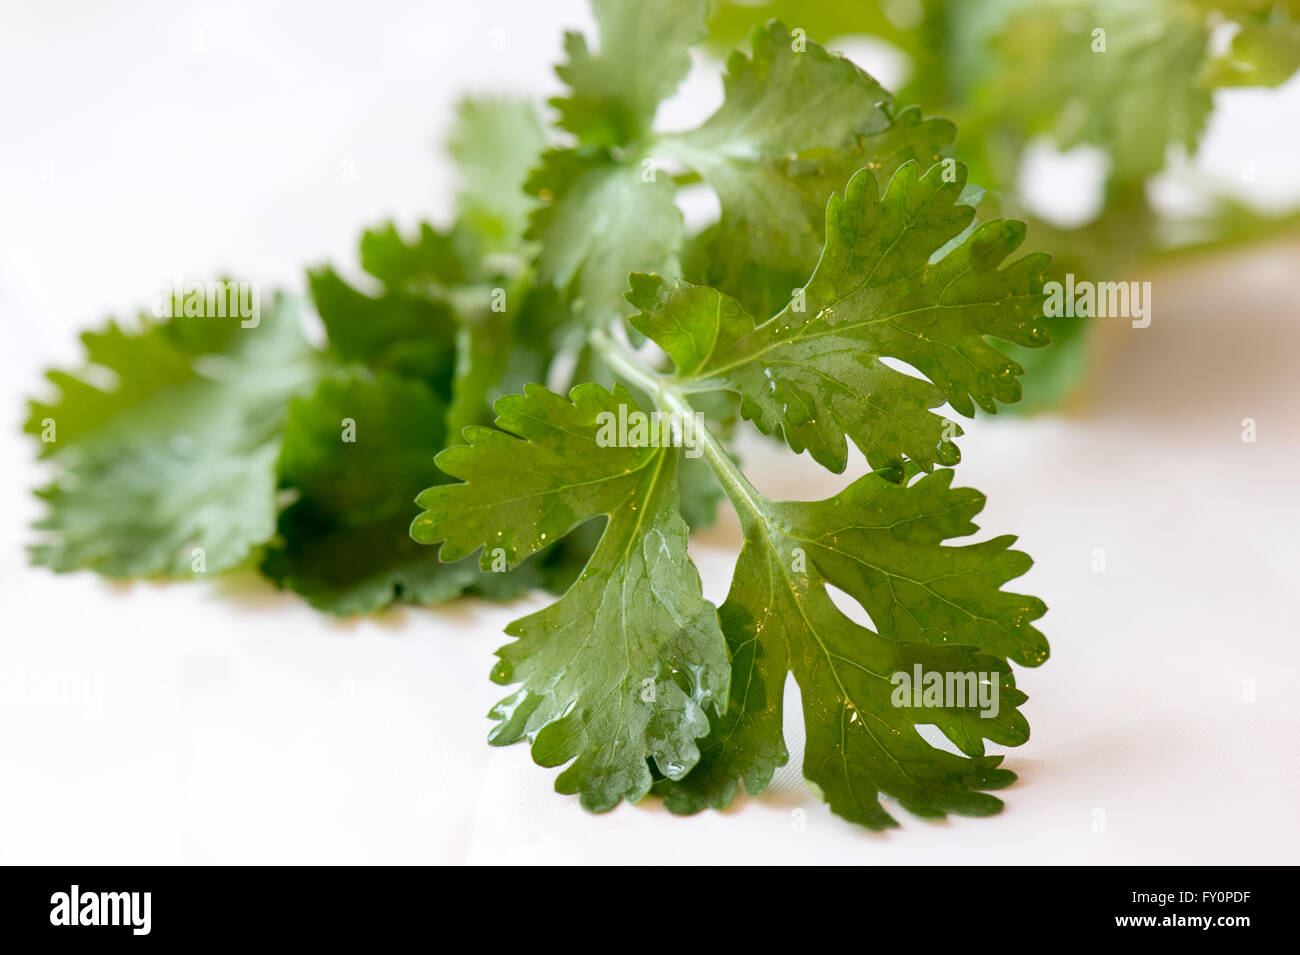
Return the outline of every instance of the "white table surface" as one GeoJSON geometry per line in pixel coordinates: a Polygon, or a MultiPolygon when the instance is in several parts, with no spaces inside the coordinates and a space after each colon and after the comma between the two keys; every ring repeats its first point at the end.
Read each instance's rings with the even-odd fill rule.
{"type": "MultiPolygon", "coordinates": [[[[50,3],[0,13],[0,302],[0,691],[0,846],[0,863],[456,862],[1251,863],[1300,862],[1300,627],[1295,606],[1300,593],[1300,305],[1295,294],[1300,245],[1288,244],[1154,274],[1154,322],[1144,331],[1113,324],[1099,337],[1093,382],[1067,414],[973,423],[956,483],[981,488],[990,500],[979,522],[988,534],[1016,533],[1038,563],[1015,587],[1045,598],[1052,659],[1019,675],[1034,736],[1006,762],[1020,775],[1001,817],[925,823],[899,810],[902,830],[875,836],[831,816],[803,784],[797,689],[787,688],[787,732],[792,758],[765,793],[723,812],[676,819],[652,801],[593,817],[550,789],[556,772],[533,766],[525,747],[488,748],[486,711],[502,692],[486,678],[504,624],[541,600],[503,607],[472,601],[336,623],[246,574],[205,584],[111,586],[88,574],[57,577],[24,561],[39,471],[18,428],[42,367],[76,358],[75,331],[144,302],[170,278],[231,273],[302,288],[301,267],[328,259],[352,268],[358,230],[392,215],[407,224],[447,211],[448,167],[434,148],[460,90],[553,91],[560,27],[590,22],[580,3],[370,4],[326,14],[314,4],[50,3]],[[34,688],[55,679],[75,690],[52,704],[34,688]],[[1258,442],[1241,442],[1242,418],[1257,419],[1258,442]],[[492,54],[492,30],[505,30],[507,54],[492,54]],[[1095,548],[1106,550],[1106,572],[1092,571],[1095,548]]],[[[1239,138],[1250,99],[1214,130],[1205,161],[1231,169],[1245,148],[1261,158],[1262,186],[1286,190],[1296,145],[1239,138]]],[[[745,446],[761,490],[794,497],[823,496],[844,482],[768,444],[745,446]]],[[[730,518],[692,543],[708,597],[722,600],[739,539],[730,518]]],[[[693,84],[668,115],[693,115],[717,93],[716,77],[693,84]]],[[[1297,114],[1295,84],[1279,95],[1297,114]]]]}

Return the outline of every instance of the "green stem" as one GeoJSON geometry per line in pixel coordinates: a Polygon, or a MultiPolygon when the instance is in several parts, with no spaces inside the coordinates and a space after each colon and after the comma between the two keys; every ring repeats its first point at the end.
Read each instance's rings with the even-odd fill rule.
{"type": "MultiPolygon", "coordinates": [[[[613,371],[649,395],[659,409],[695,418],[696,410],[691,404],[684,389],[670,379],[652,369],[604,330],[592,332],[590,341],[613,371]]],[[[733,504],[743,524],[761,513],[760,495],[726,452],[707,426],[700,425],[695,436],[712,471],[733,504]]]]}

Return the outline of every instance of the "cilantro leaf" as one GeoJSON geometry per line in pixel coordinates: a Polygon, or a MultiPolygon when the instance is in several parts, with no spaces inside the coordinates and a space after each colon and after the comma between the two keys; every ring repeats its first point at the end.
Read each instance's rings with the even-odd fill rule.
{"type": "Polygon", "coordinates": [[[582,34],[570,31],[564,39],[568,62],[555,70],[570,89],[567,95],[550,101],[560,114],[559,125],[586,142],[608,146],[623,145],[643,138],[648,133],[659,103],[672,94],[690,69],[690,47],[704,38],[707,0],[662,0],[656,4],[634,3],[623,0],[593,0],[592,5],[599,31],[599,50],[593,54],[582,34]]]}
{"type": "MultiPolygon", "coordinates": [[[[1206,63],[1201,78],[1202,85],[1211,87],[1228,86],[1277,86],[1292,76],[1300,67],[1300,20],[1275,16],[1265,20],[1251,20],[1241,23],[1227,51],[1206,63]]],[[[1291,15],[1300,17],[1300,5],[1291,15]]]]}
{"type": "MultiPolygon", "coordinates": [[[[366,272],[383,282],[383,292],[377,299],[349,286],[330,268],[312,274],[312,289],[331,340],[331,354],[342,364],[358,363],[377,370],[390,370],[432,383],[439,397],[447,399],[447,437],[457,441],[463,425],[488,421],[493,399],[543,375],[554,351],[553,333],[569,316],[560,314],[552,298],[534,288],[521,262],[510,263],[498,255],[493,266],[484,253],[504,236],[485,238],[462,220],[449,232],[441,232],[426,223],[412,241],[405,238],[391,225],[364,233],[361,243],[361,263],[366,272]]],[[[521,238],[513,236],[515,251],[521,238]]]]}
{"type": "Polygon", "coordinates": [[[360,243],[362,268],[384,285],[379,298],[350,287],[329,270],[315,274],[312,285],[331,337],[330,355],[343,369],[291,412],[290,436],[280,460],[281,483],[301,496],[280,515],[278,538],[261,569],[281,586],[295,590],[320,609],[336,614],[371,613],[396,600],[431,604],[468,592],[504,600],[540,583],[549,584],[562,561],[588,557],[576,543],[524,570],[508,574],[482,572],[473,561],[442,564],[435,550],[416,544],[409,535],[416,494],[439,476],[431,462],[446,444],[460,442],[463,427],[489,420],[492,400],[544,375],[554,352],[552,336],[569,315],[546,289],[533,286],[521,262],[506,255],[484,256],[507,236],[482,236],[477,225],[462,220],[446,233],[424,224],[411,240],[390,226],[367,232],[360,243]],[[340,421],[348,417],[365,437],[352,444],[340,441],[340,421]],[[382,495],[383,506],[365,504],[364,493],[382,495]],[[315,486],[324,481],[336,482],[332,490],[315,486]]]}
{"type": "Polygon", "coordinates": [[[316,609],[338,616],[376,613],[396,602],[431,606],[468,594],[495,600],[512,600],[544,582],[532,567],[505,574],[484,573],[473,559],[451,564],[440,563],[434,553],[409,538],[410,514],[342,530],[317,512],[294,505],[281,514],[278,527],[282,542],[268,549],[261,566],[262,572],[279,586],[296,592],[316,609]]]}
{"type": "MultiPolygon", "coordinates": [[[[486,258],[472,276],[467,275],[453,295],[457,321],[455,370],[447,416],[448,439],[457,442],[465,425],[489,423],[494,400],[533,381],[542,380],[555,350],[554,337],[570,317],[547,287],[537,285],[525,270],[491,269],[486,258]]],[[[548,136],[531,101],[467,98],[461,102],[448,149],[457,164],[462,183],[457,194],[458,226],[477,237],[477,251],[523,257],[528,219],[538,202],[524,187],[548,144],[548,136]]]]}
{"type": "Polygon", "coordinates": [[[991,42],[1000,67],[980,91],[981,109],[994,117],[1003,112],[1002,104],[1010,104],[1016,127],[1027,135],[1050,133],[1063,150],[1085,142],[1105,149],[1112,158],[1111,175],[1119,182],[1129,182],[1159,171],[1164,166],[1167,147],[1174,142],[1193,152],[1212,106],[1209,92],[1196,83],[1206,58],[1208,38],[1197,11],[1190,5],[1160,0],[1059,0],[1016,10],[991,42]]]}
{"type": "Polygon", "coordinates": [[[740,299],[747,307],[768,314],[774,305],[787,300],[816,263],[824,238],[826,200],[860,168],[870,168],[885,182],[905,160],[935,161],[954,136],[953,124],[943,120],[923,120],[917,108],[894,113],[890,94],[846,58],[833,55],[815,43],[797,42],[783,25],[774,21],[752,33],[752,58],[737,52],[729,58],[724,105],[697,130],[660,139],[657,150],[697,171],[719,196],[723,216],[708,245],[706,282],[740,299]]]}
{"type": "Polygon", "coordinates": [[[998,264],[1020,245],[1025,231],[1020,223],[996,220],[984,224],[937,262],[931,257],[970,224],[974,210],[958,202],[965,180],[964,168],[936,165],[923,175],[913,163],[900,168],[881,197],[869,171],[860,171],[828,205],[826,248],[803,293],[773,318],[758,324],[735,300],[712,289],[666,282],[657,276],[633,276],[630,301],[643,311],[631,320],[635,328],[665,349],[694,390],[723,387],[741,394],[741,413],[769,435],[780,431],[794,452],[805,450],[827,469],[842,472],[847,462],[846,435],[858,445],[873,468],[899,470],[906,457],[928,470],[938,463],[955,464],[958,452],[947,436],[960,430],[929,410],[947,401],[961,414],[973,415],[973,401],[989,412],[1019,398],[1018,367],[984,340],[991,336],[1026,346],[1047,344],[1041,326],[1045,256],[1031,255],[998,270],[998,264]],[[882,357],[905,361],[925,375],[929,382],[886,366],[882,357]]]}
{"type": "Polygon", "coordinates": [[[1300,65],[1300,23],[1295,5],[1215,0],[1187,4],[1178,0],[1055,0],[1015,9],[992,39],[995,68],[977,84],[980,117],[1025,137],[1049,132],[1064,150],[1082,142],[1097,145],[1111,155],[1111,177],[1119,183],[1133,183],[1164,169],[1168,145],[1177,144],[1194,153],[1212,107],[1211,89],[1221,86],[1253,85],[1274,86],[1289,78],[1300,65]],[[1211,56],[1211,32],[1225,20],[1235,21],[1236,32],[1226,53],[1211,56]]]}
{"type": "Polygon", "coordinates": [[[78,373],[50,372],[60,394],[53,402],[32,402],[26,432],[54,438],[41,447],[55,468],[54,482],[37,493],[49,504],[48,514],[34,526],[43,533],[32,551],[33,560],[60,572],[87,568],[112,577],[209,573],[238,565],[271,536],[275,525],[275,462],[288,398],[308,385],[316,372],[298,326],[296,303],[278,296],[272,308],[247,319],[206,314],[208,304],[190,296],[174,300],[176,317],[159,320],[143,314],[134,330],[111,323],[102,331],[84,333],[87,369],[78,373]]]}
{"type": "Polygon", "coordinates": [[[697,739],[708,733],[707,709],[719,710],[726,697],[729,667],[715,608],[702,597],[698,575],[686,554],[687,527],[679,512],[675,448],[619,446],[603,442],[604,416],[640,413],[630,393],[619,385],[613,392],[591,383],[574,388],[569,400],[536,386],[498,401],[498,429],[467,428],[468,445],[450,448],[438,456],[439,467],[465,483],[432,487],[419,497],[423,512],[411,528],[416,540],[442,543],[443,558],[456,561],[482,547],[481,566],[513,566],[596,516],[609,518],[589,563],[572,587],[551,607],[510,624],[506,632],[518,639],[501,650],[492,677],[497,683],[523,685],[490,713],[500,723],[489,738],[495,745],[530,739],[534,760],[545,766],[573,763],[557,778],[556,789],[581,795],[582,805],[597,812],[646,795],[653,782],[647,759],[667,778],[680,778],[698,761],[697,739]]]}
{"type": "MultiPolygon", "coordinates": [[[[372,296],[349,285],[333,268],[327,266],[308,273],[311,296],[328,334],[331,356],[341,364],[358,363],[379,370],[389,370],[431,381],[445,394],[453,374],[455,329],[454,313],[447,302],[387,285],[378,296],[372,296]]],[[[406,268],[418,260],[412,259],[405,263],[384,260],[395,268],[406,268]]]]}
{"type": "Polygon", "coordinates": [[[640,167],[618,162],[603,152],[586,149],[549,152],[527,186],[545,201],[533,214],[527,237],[543,243],[537,261],[540,280],[562,290],[573,300],[574,308],[592,323],[602,323],[625,312],[623,296],[629,271],[648,270],[675,273],[682,236],[682,216],[674,202],[674,187],[666,175],[644,173],[640,167]]]}
{"type": "Polygon", "coordinates": [[[339,527],[367,524],[407,509],[415,500],[411,485],[427,480],[432,472],[433,455],[443,447],[443,404],[426,383],[387,372],[375,374],[359,369],[337,373],[321,381],[312,396],[295,399],[290,409],[278,465],[283,484],[297,489],[302,499],[329,513],[339,527]]]}
{"type": "Polygon", "coordinates": [[[455,372],[451,387],[452,399],[445,414],[447,436],[452,443],[459,443],[461,433],[467,425],[486,423],[492,403],[498,395],[512,355],[513,314],[494,312],[488,307],[461,312],[458,318],[461,324],[457,331],[455,372]]]}
{"type": "Polygon", "coordinates": [[[662,782],[656,787],[676,813],[726,807],[741,779],[751,793],[759,791],[788,757],[781,731],[782,692],[787,671],[793,672],[801,690],[807,736],[804,771],[839,815],[877,830],[897,824],[878,802],[882,792],[921,816],[984,815],[999,811],[1002,803],[984,790],[1006,787],[1016,777],[984,753],[984,739],[1015,746],[1028,739],[1028,725],[1016,708],[1023,700],[1003,656],[1032,667],[1047,658],[1047,644],[1030,622],[1046,610],[1039,600],[1001,591],[1001,585],[1029,568],[1028,556],[1008,549],[1014,537],[955,547],[942,542],[977,530],[970,520],[984,505],[981,494],[950,488],[952,472],[944,470],[902,487],[868,474],[828,501],[774,502],[753,496],[741,515],[746,536],[728,598],[719,610],[733,658],[730,706],[703,744],[700,764],[684,780],[662,782]],[[922,672],[978,675],[988,691],[997,685],[997,713],[970,698],[922,708],[897,705],[892,674],[922,672]],[[875,631],[854,623],[831,602],[827,586],[840,589],[867,610],[875,631]],[[965,755],[955,755],[930,745],[915,728],[922,723],[937,726],[965,755]]]}
{"type": "Polygon", "coordinates": [[[413,499],[434,474],[433,457],[443,446],[443,405],[427,383],[385,371],[376,375],[359,369],[338,373],[322,381],[312,395],[294,400],[290,409],[278,465],[279,482],[298,496],[279,516],[280,537],[263,561],[263,570],[280,585],[294,590],[319,609],[336,614],[369,613],[383,608],[396,599],[425,604],[440,602],[475,589],[499,598],[517,595],[535,581],[531,575],[482,573],[472,561],[441,564],[433,550],[413,542],[407,530],[417,510],[413,499]]]}
{"type": "MultiPolygon", "coordinates": [[[[743,43],[753,32],[755,23],[762,23],[775,19],[795,24],[809,36],[815,36],[824,41],[847,35],[867,35],[881,37],[910,53],[910,32],[895,26],[898,11],[867,3],[845,3],[840,0],[719,0],[710,6],[708,46],[723,52],[743,43]]],[[[934,15],[939,11],[917,8],[917,14],[934,15]]],[[[932,5],[932,0],[926,0],[926,6],[932,5]]]]}
{"type": "Polygon", "coordinates": [[[460,443],[462,430],[466,425],[491,423],[493,403],[502,395],[519,391],[527,384],[544,379],[558,348],[556,340],[571,320],[571,312],[558,299],[553,289],[533,284],[528,275],[513,279],[500,277],[497,285],[462,289],[456,297],[457,310],[456,363],[447,415],[447,438],[450,443],[460,443]]]}
{"type": "MultiPolygon", "coordinates": [[[[459,224],[450,231],[440,231],[428,223],[422,223],[414,241],[404,238],[393,223],[364,232],[360,241],[360,262],[363,270],[381,282],[387,293],[438,299],[444,298],[450,289],[472,283],[479,278],[481,248],[472,233],[459,224]]],[[[369,328],[350,331],[375,331],[369,328]]]]}
{"type": "Polygon", "coordinates": [[[456,123],[448,142],[448,151],[456,162],[461,181],[456,200],[458,222],[478,236],[486,252],[517,252],[534,201],[523,189],[530,171],[547,146],[548,138],[535,106],[530,101],[493,98],[468,98],[459,103],[456,123]]]}
{"type": "Polygon", "coordinates": [[[614,512],[632,497],[660,449],[598,445],[602,414],[637,407],[630,393],[619,385],[611,392],[593,383],[576,387],[568,400],[534,383],[521,395],[507,395],[497,402],[496,428],[470,427],[464,432],[468,444],[447,448],[435,459],[439,469],[463,483],[434,487],[421,494],[417,503],[425,509],[412,526],[412,534],[423,543],[443,542],[443,558],[455,561],[484,547],[481,564],[487,570],[499,561],[513,568],[589,519],[614,512]]]}

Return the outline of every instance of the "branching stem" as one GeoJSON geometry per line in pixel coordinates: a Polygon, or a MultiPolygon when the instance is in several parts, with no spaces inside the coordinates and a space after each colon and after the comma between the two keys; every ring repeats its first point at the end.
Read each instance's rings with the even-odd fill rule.
{"type": "MultiPolygon", "coordinates": [[[[691,404],[683,387],[650,367],[626,347],[603,330],[597,330],[589,338],[593,346],[616,373],[649,395],[659,409],[694,418],[696,410],[691,404]]],[[[761,497],[705,424],[696,429],[695,436],[712,471],[735,508],[743,525],[762,514],[761,497]]]]}

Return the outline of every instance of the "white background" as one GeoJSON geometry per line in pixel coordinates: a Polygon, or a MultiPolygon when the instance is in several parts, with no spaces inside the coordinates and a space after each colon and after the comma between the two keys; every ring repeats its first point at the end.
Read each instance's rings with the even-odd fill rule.
{"type": "MultiPolygon", "coordinates": [[[[145,303],[165,281],[226,273],[302,288],[301,267],[329,259],[351,270],[359,229],[393,216],[406,225],[447,212],[452,180],[437,145],[462,91],[553,93],[562,27],[590,24],[581,3],[120,3],[4,1],[0,18],[0,471],[0,779],[0,861],[33,863],[550,861],[659,862],[1300,862],[1298,719],[1300,392],[1299,244],[1292,243],[1136,277],[1155,281],[1153,326],[1103,328],[1090,386],[1067,414],[970,424],[958,481],[989,494],[981,524],[992,534],[1015,532],[1038,563],[1014,588],[1044,597],[1053,656],[1042,669],[1020,673],[1034,737],[1006,761],[1020,776],[1000,817],[925,823],[897,810],[903,829],[877,836],[838,820],[811,796],[798,771],[802,730],[793,686],[786,707],[792,760],[760,798],[740,798],[730,811],[675,819],[651,801],[596,818],[550,789],[555,773],[532,765],[525,747],[488,748],[486,711],[502,691],[486,679],[503,624],[541,601],[502,607],[472,601],[351,622],[331,621],[246,574],[203,585],[107,584],[88,574],[59,577],[25,564],[39,470],[18,428],[43,367],[75,362],[77,330],[145,303]],[[58,706],[41,701],[39,686],[56,678],[78,689],[58,706]],[[1242,418],[1257,419],[1258,442],[1241,442],[1242,418]],[[1093,572],[1095,549],[1105,549],[1106,572],[1093,572]]],[[[1226,96],[1199,163],[1227,177],[1253,158],[1260,180],[1237,190],[1250,197],[1295,196],[1300,98],[1295,82],[1281,92],[1226,96]]],[[[755,443],[748,458],[765,492],[818,497],[845,483],[786,453],[755,443]]],[[[709,598],[722,600],[739,539],[729,518],[692,545],[709,598]]],[[[716,64],[663,113],[670,123],[699,115],[721,96],[716,64]]],[[[1074,187],[1045,173],[1035,192],[1077,202],[1074,187]]]]}

